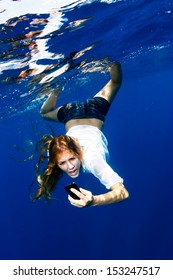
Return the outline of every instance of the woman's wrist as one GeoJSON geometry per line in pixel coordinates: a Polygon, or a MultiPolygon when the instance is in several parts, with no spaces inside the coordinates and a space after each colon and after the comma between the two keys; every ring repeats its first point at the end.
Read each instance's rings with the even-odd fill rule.
{"type": "Polygon", "coordinates": [[[91,206],[97,206],[105,204],[105,201],[104,194],[100,194],[102,195],[93,195],[93,200],[91,206]]]}

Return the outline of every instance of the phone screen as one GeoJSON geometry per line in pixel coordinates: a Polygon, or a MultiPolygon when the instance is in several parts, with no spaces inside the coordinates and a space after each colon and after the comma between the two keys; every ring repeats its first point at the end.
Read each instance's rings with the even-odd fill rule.
{"type": "Polygon", "coordinates": [[[80,191],[80,190],[76,183],[72,183],[68,185],[65,187],[65,189],[70,196],[75,199],[79,199],[77,200],[81,199],[75,194],[71,191],[71,188],[73,188],[79,191],[80,191]]]}

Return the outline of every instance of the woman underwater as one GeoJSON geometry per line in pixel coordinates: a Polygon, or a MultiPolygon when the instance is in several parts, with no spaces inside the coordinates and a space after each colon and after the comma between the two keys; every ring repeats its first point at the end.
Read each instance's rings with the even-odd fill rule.
{"type": "Polygon", "coordinates": [[[40,161],[44,162],[44,155],[46,151],[48,155],[48,163],[44,172],[36,177],[40,186],[36,195],[36,199],[43,195],[44,197],[49,198],[51,192],[63,173],[64,172],[72,178],[78,177],[81,170],[92,173],[105,186],[108,191],[106,193],[98,195],[94,195],[90,192],[80,187],[80,191],[75,189],[71,189],[72,192],[77,195],[79,199],[75,199],[68,195],[68,199],[72,205],[77,207],[94,206],[109,204],[118,202],[128,198],[129,194],[123,184],[123,179],[110,167],[106,161],[106,159],[109,153],[107,147],[107,140],[102,131],[106,115],[122,83],[122,72],[120,62],[114,62],[110,68],[110,72],[111,80],[92,98],[90,98],[83,102],[72,102],[59,107],[55,108],[60,91],[60,90],[52,92],[43,104],[40,113],[43,118],[54,121],[64,123],[66,130],[66,135],[45,137],[40,157],[40,161]]]}

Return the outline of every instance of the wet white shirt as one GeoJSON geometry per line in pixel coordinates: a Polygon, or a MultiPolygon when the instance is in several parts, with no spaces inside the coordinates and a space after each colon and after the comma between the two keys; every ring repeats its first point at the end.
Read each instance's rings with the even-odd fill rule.
{"type": "Polygon", "coordinates": [[[108,189],[110,189],[114,184],[119,183],[123,183],[123,179],[108,165],[107,161],[109,157],[108,147],[107,149],[108,144],[107,140],[103,133],[96,127],[88,125],[78,125],[71,128],[70,128],[66,134],[67,135],[72,137],[78,139],[80,145],[82,146],[83,150],[83,162],[82,166],[84,172],[88,172],[91,173],[100,180],[101,183],[108,189]]]}

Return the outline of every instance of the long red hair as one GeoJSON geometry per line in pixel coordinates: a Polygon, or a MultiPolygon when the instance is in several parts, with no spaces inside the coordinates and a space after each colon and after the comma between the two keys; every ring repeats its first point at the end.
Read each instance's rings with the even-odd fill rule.
{"type": "Polygon", "coordinates": [[[49,135],[51,136],[44,136],[40,142],[39,143],[41,147],[40,150],[40,155],[39,160],[37,166],[37,180],[39,184],[39,187],[37,193],[35,197],[36,200],[43,196],[47,199],[51,197],[50,193],[55,187],[58,181],[62,176],[63,175],[63,171],[58,167],[57,162],[57,155],[61,153],[65,150],[68,150],[82,162],[82,151],[80,145],[79,145],[77,140],[72,138],[72,137],[65,135],[61,135],[56,137],[49,135]],[[41,164],[45,164],[45,160],[47,157],[48,161],[48,162],[46,167],[42,173],[41,174],[40,171],[41,164]]]}

